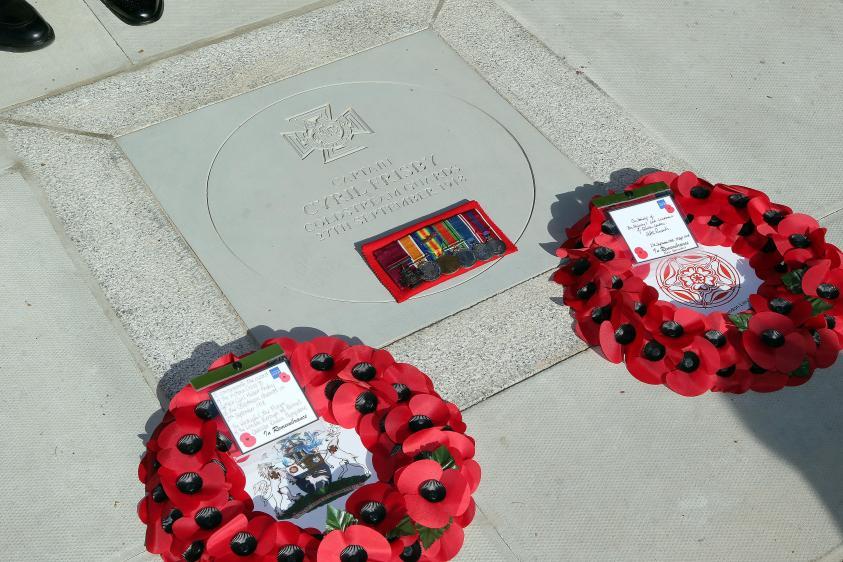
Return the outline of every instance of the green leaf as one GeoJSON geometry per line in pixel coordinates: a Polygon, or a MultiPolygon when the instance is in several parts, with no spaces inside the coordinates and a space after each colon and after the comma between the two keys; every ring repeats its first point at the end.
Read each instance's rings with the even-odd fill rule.
{"type": "Polygon", "coordinates": [[[390,539],[396,538],[402,536],[411,536],[417,534],[417,531],[413,523],[408,516],[404,516],[395,528],[387,534],[387,538],[390,539]]]}
{"type": "Polygon", "coordinates": [[[345,511],[338,510],[332,506],[330,504],[327,509],[326,528],[326,533],[335,530],[344,530],[351,525],[356,524],[357,522],[353,515],[345,511]]]}
{"type": "Polygon", "coordinates": [[[803,361],[799,368],[794,371],[790,373],[790,376],[798,377],[802,377],[802,378],[806,377],[810,375],[810,369],[809,364],[807,359],[803,359],[803,361]]]}
{"type": "Polygon", "coordinates": [[[448,469],[457,468],[457,466],[454,459],[444,444],[431,453],[430,459],[434,460],[440,464],[443,469],[448,469]]]}
{"type": "Polygon", "coordinates": [[[784,274],[781,278],[783,283],[790,292],[797,294],[802,293],[802,278],[806,270],[805,268],[794,270],[784,274]]]}
{"type": "Polygon", "coordinates": [[[806,297],[806,300],[811,303],[814,316],[815,315],[820,314],[824,312],[833,308],[833,305],[820,298],[816,297],[806,297]]]}
{"type": "Polygon", "coordinates": [[[741,332],[747,330],[749,322],[752,317],[752,314],[741,313],[743,314],[733,314],[728,316],[731,321],[741,332]]]}
{"type": "Polygon", "coordinates": [[[434,542],[440,538],[451,525],[451,520],[447,525],[438,529],[432,529],[417,524],[416,527],[418,531],[420,540],[425,549],[429,548],[434,542]]]}

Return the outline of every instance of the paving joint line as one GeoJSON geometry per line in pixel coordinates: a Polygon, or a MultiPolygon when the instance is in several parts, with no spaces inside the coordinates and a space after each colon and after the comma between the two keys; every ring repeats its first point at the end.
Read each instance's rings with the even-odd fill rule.
{"type": "Polygon", "coordinates": [[[99,16],[94,11],[87,2],[82,2],[87,9],[94,17],[97,21],[102,29],[107,33],[113,42],[117,47],[123,53],[125,58],[127,62],[131,64],[132,61],[128,54],[111,31],[105,24],[99,16]]]}
{"type": "Polygon", "coordinates": [[[116,137],[107,133],[101,133],[92,131],[88,131],[55,125],[38,123],[7,117],[0,117],[0,124],[6,124],[16,126],[34,128],[39,128],[61,133],[70,134],[108,140],[115,140],[116,137]]]}
{"type": "Polygon", "coordinates": [[[496,391],[491,394],[472,403],[467,406],[460,408],[462,413],[513,388],[526,382],[530,379],[543,373],[575,357],[592,349],[589,345],[585,347],[549,364],[543,366],[534,372],[526,376],[520,380],[514,382],[496,391]]]}
{"type": "Polygon", "coordinates": [[[69,259],[99,306],[101,311],[138,368],[153,397],[158,399],[156,390],[158,381],[145,361],[140,350],[129,335],[113,308],[98,281],[93,274],[74,243],[68,236],[60,219],[56,214],[48,196],[41,186],[34,174],[22,163],[18,162],[5,172],[16,172],[20,174],[50,223],[69,259]]]}
{"type": "Polygon", "coordinates": [[[501,541],[506,547],[515,560],[520,562],[521,559],[509,544],[500,532],[497,527],[486,514],[480,505],[476,503],[476,508],[483,516],[489,523],[489,524],[501,541]]]}

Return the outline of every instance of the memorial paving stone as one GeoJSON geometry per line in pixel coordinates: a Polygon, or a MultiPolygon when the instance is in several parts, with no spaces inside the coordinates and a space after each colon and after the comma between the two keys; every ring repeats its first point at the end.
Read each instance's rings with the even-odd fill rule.
{"type": "MultiPolygon", "coordinates": [[[[175,224],[247,324],[261,337],[268,335],[263,326],[288,329],[299,325],[358,337],[376,346],[392,341],[553,267],[558,260],[539,245],[552,240],[547,229],[554,197],[591,180],[552,145],[432,31],[424,31],[123,136],[118,141],[175,224]],[[362,243],[472,199],[477,201],[520,251],[458,276],[400,304],[395,302],[363,260],[359,251],[362,243]]],[[[572,203],[559,218],[570,223],[585,211],[580,203],[572,203]]]]}

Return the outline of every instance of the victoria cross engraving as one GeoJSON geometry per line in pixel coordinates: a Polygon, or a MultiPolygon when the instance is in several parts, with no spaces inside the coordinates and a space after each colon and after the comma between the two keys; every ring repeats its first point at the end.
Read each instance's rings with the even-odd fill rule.
{"type": "Polygon", "coordinates": [[[324,164],[367,148],[352,139],[361,134],[370,134],[374,132],[365,122],[355,110],[350,107],[334,119],[330,104],[326,104],[302,113],[289,117],[288,121],[298,126],[300,130],[281,133],[303,161],[315,150],[321,150],[324,164]]]}

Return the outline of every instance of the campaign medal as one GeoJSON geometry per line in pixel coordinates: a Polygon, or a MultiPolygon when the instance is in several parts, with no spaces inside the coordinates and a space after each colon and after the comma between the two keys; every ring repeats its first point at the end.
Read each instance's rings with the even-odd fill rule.
{"type": "Polygon", "coordinates": [[[450,274],[456,272],[460,267],[460,262],[458,258],[454,255],[450,254],[446,254],[438,258],[437,262],[441,269],[443,274],[450,274]]]}
{"type": "Polygon", "coordinates": [[[400,281],[403,286],[408,288],[412,288],[418,285],[422,282],[422,277],[417,269],[411,266],[407,266],[402,269],[400,275],[400,281]]]}
{"type": "Polygon", "coordinates": [[[440,266],[434,261],[423,261],[418,267],[420,273],[422,278],[426,281],[431,281],[435,280],[441,276],[442,270],[440,266]]]}
{"type": "Polygon", "coordinates": [[[487,243],[483,242],[476,244],[472,247],[472,251],[477,260],[481,261],[485,261],[491,258],[492,254],[487,243]]]}
{"type": "Polygon", "coordinates": [[[457,252],[456,255],[461,267],[465,268],[469,268],[476,263],[477,259],[473,253],[470,249],[462,249],[457,252]]]}
{"type": "Polygon", "coordinates": [[[506,245],[500,240],[496,238],[488,238],[487,244],[491,253],[495,255],[500,255],[506,252],[506,245]]]}

